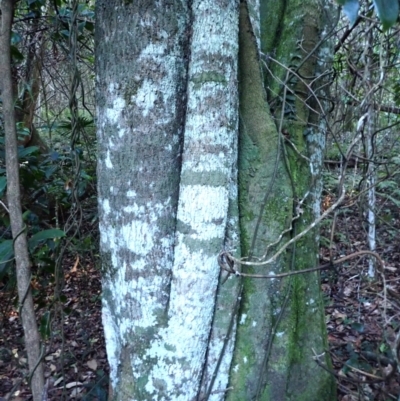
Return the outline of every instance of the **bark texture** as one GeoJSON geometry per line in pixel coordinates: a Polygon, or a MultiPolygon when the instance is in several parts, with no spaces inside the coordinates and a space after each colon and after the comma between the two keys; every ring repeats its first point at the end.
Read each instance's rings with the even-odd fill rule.
{"type": "MultiPolygon", "coordinates": [[[[257,23],[258,1],[250,1],[242,7],[244,29],[240,28],[240,88],[241,119],[239,169],[242,252],[254,257],[262,257],[269,244],[277,240],[292,218],[299,214],[299,200],[306,198],[300,217],[293,222],[293,228],[281,242],[293,237],[307,227],[319,213],[320,175],[324,137],[323,127],[324,109],[314,96],[327,82],[322,79],[329,47],[323,40],[330,28],[324,20],[324,7],[317,7],[315,2],[300,2],[294,1],[276,2],[263,0],[260,5],[261,23],[257,23]],[[260,171],[271,171],[264,180],[256,176],[254,170],[245,168],[251,155],[264,153],[267,167],[260,167],[260,171]],[[258,127],[255,123],[257,114],[263,112],[269,115],[267,98],[275,118],[275,124],[268,124],[267,118],[263,117],[258,127]],[[250,70],[248,64],[252,64],[254,71],[259,70],[259,80],[265,84],[255,83],[255,71],[246,82],[246,72],[250,70]],[[257,132],[264,135],[264,149],[254,140],[248,141],[249,136],[257,137],[257,132]],[[249,89],[251,85],[256,85],[264,101],[255,102],[255,89],[249,89]],[[258,185],[265,197],[255,197],[252,185],[258,185]],[[253,57],[244,52],[253,44],[253,57]],[[249,97],[254,105],[247,114],[246,109],[250,103],[249,97]],[[265,188],[259,185],[265,182],[270,184],[265,188]]],[[[329,400],[335,397],[334,379],[314,362],[314,353],[323,355],[327,345],[319,283],[319,277],[317,273],[304,276],[296,276],[276,282],[260,283],[260,279],[245,279],[232,374],[231,387],[240,390],[230,392],[228,399],[285,400],[329,400]]],[[[318,236],[315,232],[304,237],[272,264],[250,270],[259,273],[270,274],[317,265],[318,247],[318,236]]],[[[319,362],[329,365],[329,359],[324,355],[319,362]]],[[[269,255],[273,254],[275,247],[269,247],[269,255]]]]}
{"type": "MultiPolygon", "coordinates": [[[[255,258],[262,257],[266,251],[267,245],[275,241],[288,225],[292,210],[292,188],[281,157],[282,147],[275,123],[272,118],[266,98],[257,34],[259,21],[258,10],[253,4],[242,3],[240,15],[240,48],[239,61],[240,109],[239,178],[239,201],[242,254],[255,258]]],[[[278,336],[273,336],[281,307],[288,295],[289,288],[286,281],[251,279],[245,279],[238,325],[236,344],[232,366],[230,386],[236,390],[229,392],[228,400],[259,399],[268,382],[271,399],[279,399],[284,396],[288,364],[274,364],[276,358],[271,353],[272,341],[275,340],[274,348],[279,362],[287,361],[288,343],[282,335],[285,329],[281,327],[278,336]]],[[[288,267],[284,256],[266,268],[242,268],[248,273],[280,273],[288,267]]]]}
{"type": "MultiPolygon", "coordinates": [[[[131,2],[117,1],[97,1],[96,6],[96,51],[98,163],[99,206],[103,275],[103,318],[114,400],[132,399],[139,400],[151,399],[151,392],[146,389],[151,372],[158,361],[157,356],[146,355],[153,342],[158,340],[160,330],[168,326],[168,314],[172,268],[174,260],[174,240],[179,188],[182,138],[185,116],[187,71],[188,23],[188,9],[185,1],[163,1],[155,3],[144,0],[131,2]]],[[[162,394],[165,385],[163,381],[154,384],[162,394]]]]}
{"type": "Polygon", "coordinates": [[[194,0],[191,5],[191,35],[187,93],[187,109],[185,125],[174,257],[168,316],[168,328],[162,331],[160,340],[153,343],[149,353],[158,357],[159,361],[154,371],[153,380],[166,381],[169,396],[175,399],[193,400],[197,397],[212,321],[219,274],[219,268],[216,257],[223,247],[227,222],[229,199],[229,189],[233,164],[237,155],[233,151],[237,133],[237,72],[236,68],[237,52],[237,2],[230,0],[194,0]],[[167,379],[165,375],[166,370],[176,372],[167,379]],[[169,347],[168,352],[159,349],[169,347]]]}
{"type": "MultiPolygon", "coordinates": [[[[300,5],[295,0],[281,2],[265,1],[210,0],[112,1],[98,0],[96,39],[99,209],[103,268],[103,317],[114,400],[330,400],[334,395],[333,381],[313,360],[313,349],[322,354],[326,345],[318,274],[280,280],[240,279],[221,272],[217,262],[219,253],[224,249],[252,260],[272,255],[279,246],[307,226],[318,213],[318,164],[322,159],[321,153],[303,159],[286,144],[281,134],[282,128],[293,133],[292,141],[300,152],[321,151],[323,139],[315,124],[322,113],[312,113],[308,86],[318,68],[316,56],[307,57],[321,36],[320,9],[310,0],[300,5]],[[312,197],[304,214],[288,231],[300,199],[311,188],[312,197]],[[263,53],[272,51],[282,60],[281,64],[263,64],[263,53]],[[306,84],[286,68],[293,65],[309,80],[306,84]]],[[[318,234],[314,232],[265,267],[242,267],[247,272],[270,274],[309,267],[316,264],[318,234]]]]}
{"type": "Polygon", "coordinates": [[[100,229],[104,271],[103,290],[103,315],[114,400],[136,399],[191,400],[196,398],[199,390],[212,321],[219,274],[217,256],[224,244],[231,182],[236,154],[235,149],[237,130],[236,56],[237,52],[237,2],[228,0],[187,2],[166,0],[159,2],[98,1],[97,8],[96,54],[99,158],[98,164],[100,229]]]}

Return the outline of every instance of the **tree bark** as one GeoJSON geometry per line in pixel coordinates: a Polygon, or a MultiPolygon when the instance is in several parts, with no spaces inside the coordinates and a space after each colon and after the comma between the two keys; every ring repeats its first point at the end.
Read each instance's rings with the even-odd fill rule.
{"type": "MultiPolygon", "coordinates": [[[[254,98],[255,89],[249,89],[251,83],[256,86],[253,73],[249,83],[241,79],[241,112],[244,122],[241,126],[240,143],[246,144],[248,133],[264,133],[268,138],[261,142],[272,145],[270,149],[263,152],[261,146],[240,146],[240,192],[240,204],[245,212],[246,232],[250,233],[248,243],[254,244],[254,249],[250,248],[250,254],[258,258],[264,254],[268,244],[277,239],[293,218],[301,213],[300,218],[292,221],[293,227],[281,243],[301,232],[319,215],[321,183],[320,176],[324,143],[324,109],[315,97],[316,93],[320,94],[326,84],[327,55],[332,54],[325,39],[331,28],[322,5],[318,7],[313,1],[299,2],[295,1],[277,2],[263,0],[260,5],[261,20],[257,20],[258,2],[249,1],[247,10],[250,29],[240,31],[246,34],[253,33],[253,43],[260,46],[264,59],[260,64],[257,54],[252,59],[256,67],[262,63],[266,93],[265,97],[274,107],[275,126],[271,128],[265,117],[259,127],[254,127],[255,114],[263,112],[268,114],[268,104],[250,107],[251,114],[243,110],[249,102],[247,96],[254,98]],[[241,167],[254,164],[246,161],[254,154],[262,154],[269,169],[274,169],[275,179],[266,177],[270,185],[264,200],[252,197],[253,190],[244,191],[243,184],[249,188],[265,181],[257,178],[252,170],[241,167]],[[307,202],[299,209],[299,200],[306,198],[307,202]]],[[[235,359],[233,365],[231,386],[240,388],[241,394],[232,391],[227,399],[286,400],[328,400],[335,397],[334,378],[318,366],[314,360],[316,354],[323,355],[320,362],[330,367],[325,351],[327,347],[323,304],[320,294],[319,275],[315,273],[263,284],[253,279],[246,279],[239,322],[235,359]],[[261,324],[262,330],[256,330],[261,324]]],[[[272,265],[254,269],[258,273],[266,274],[306,268],[317,264],[318,250],[318,232],[314,231],[297,242],[272,265]]],[[[243,62],[250,64],[251,57],[244,54],[243,44],[243,62]]],[[[273,247],[268,250],[270,256],[275,252],[273,247]]],[[[242,241],[242,251],[246,248],[242,241]]]]}
{"type": "Polygon", "coordinates": [[[30,374],[29,378],[34,401],[41,401],[44,387],[43,366],[41,362],[41,355],[40,338],[37,327],[30,283],[31,277],[31,268],[28,250],[26,227],[23,221],[22,215],[17,144],[17,136],[15,120],[12,83],[10,41],[14,1],[8,0],[2,0],[0,4],[1,8],[0,61],[0,73],[2,85],[1,90],[5,131],[6,166],[7,182],[7,198],[14,246],[18,291],[20,306],[19,310],[24,332],[30,374]]]}
{"type": "MultiPolygon", "coordinates": [[[[271,32],[265,45],[265,26],[260,23],[260,4],[256,1],[209,0],[111,1],[99,0],[96,4],[96,39],[99,211],[103,268],[103,318],[114,400],[234,400],[333,399],[333,379],[314,362],[312,348],[323,353],[326,343],[318,274],[280,280],[240,279],[219,270],[225,262],[223,249],[238,257],[257,258],[285,231],[281,243],[288,240],[310,223],[318,213],[318,163],[322,161],[322,154],[312,155],[315,168],[300,162],[297,154],[284,144],[280,127],[269,108],[270,90],[282,91],[282,84],[268,83],[261,52],[265,47],[294,49],[290,56],[281,58],[288,67],[293,60],[303,60],[302,75],[311,76],[316,72],[316,58],[307,56],[321,31],[319,8],[304,7],[294,2],[278,2],[278,13],[272,12],[272,3],[262,2],[261,12],[268,6],[271,32]],[[301,223],[288,230],[297,211],[298,201],[311,188],[312,195],[301,223]],[[299,52],[295,41],[300,37],[308,38],[305,50],[299,52]],[[239,150],[238,170],[235,162],[239,150]]],[[[276,104],[296,110],[291,120],[282,113],[286,129],[294,132],[293,140],[299,149],[320,151],[322,140],[319,133],[306,140],[311,119],[303,83],[296,80],[284,83],[302,97],[293,105],[281,94],[276,104]]],[[[246,272],[278,273],[315,265],[318,248],[317,233],[313,233],[265,268],[246,268],[246,272]]],[[[278,69],[276,75],[285,80],[286,72],[278,69]]],[[[280,244],[269,247],[270,255],[280,244]]]]}
{"type": "MultiPolygon", "coordinates": [[[[150,373],[157,362],[157,356],[145,356],[148,350],[160,337],[159,332],[167,327],[172,269],[174,258],[174,236],[178,203],[182,140],[185,116],[187,70],[188,24],[188,11],[185,2],[160,1],[157,5],[145,0],[130,2],[101,0],[96,3],[96,48],[98,167],[98,183],[99,211],[103,273],[103,320],[110,371],[110,385],[113,390],[113,400],[138,399],[151,399],[146,388],[150,373]]],[[[159,382],[159,391],[163,392],[164,382],[159,382]]]]}

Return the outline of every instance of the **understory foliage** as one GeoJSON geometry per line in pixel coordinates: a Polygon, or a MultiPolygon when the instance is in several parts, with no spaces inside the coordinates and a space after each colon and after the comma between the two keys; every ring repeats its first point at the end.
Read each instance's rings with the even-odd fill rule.
{"type": "MultiPolygon", "coordinates": [[[[83,220],[94,223],[96,217],[95,204],[96,189],[95,174],[95,133],[93,117],[94,106],[93,101],[93,4],[79,4],[74,17],[69,2],[57,1],[52,4],[38,0],[19,3],[15,11],[11,45],[16,113],[22,120],[17,122],[18,152],[22,193],[22,206],[29,237],[33,237],[31,250],[34,265],[47,266],[49,273],[54,269],[55,253],[59,253],[61,244],[59,238],[68,235],[69,246],[79,251],[95,246],[93,239],[87,238],[84,246],[81,242],[83,220]],[[77,32],[76,43],[71,44],[71,33],[75,28],[72,24],[73,17],[77,32]],[[74,52],[79,54],[79,61],[75,59],[75,65],[71,64],[71,56],[74,52]],[[77,78],[75,82],[71,79],[70,69],[76,69],[77,78]]],[[[0,260],[6,261],[0,264],[0,279],[12,277],[13,254],[6,203],[0,212],[0,260]]],[[[0,129],[0,198],[4,200],[7,183],[5,172],[4,130],[1,124],[0,129]]]]}
{"type": "MultiPolygon", "coordinates": [[[[13,94],[18,142],[18,156],[24,231],[27,235],[32,274],[30,278],[42,343],[42,356],[48,341],[63,340],[62,328],[65,317],[71,313],[71,309],[63,304],[67,297],[62,293],[64,286],[64,266],[71,257],[84,260],[90,258],[94,264],[97,244],[96,176],[95,172],[96,146],[94,122],[93,77],[93,59],[94,3],[82,2],[31,0],[15,3],[11,37],[11,61],[13,94]]],[[[2,309],[2,320],[6,322],[15,306],[19,311],[16,296],[17,276],[14,267],[14,240],[11,234],[9,211],[6,194],[7,187],[3,109],[0,101],[0,286],[2,299],[9,298],[6,309],[2,309]]]]}
{"type": "MultiPolygon", "coordinates": [[[[399,76],[398,25],[393,25],[397,18],[398,10],[390,15],[380,14],[383,25],[374,16],[374,10],[369,3],[361,2],[359,11],[346,11],[351,23],[346,19],[339,19],[335,34],[335,41],[332,83],[329,90],[331,102],[325,158],[323,209],[330,207],[342,189],[346,191],[346,198],[341,207],[323,223],[322,252],[325,260],[335,261],[346,255],[354,255],[354,261],[341,267],[340,274],[332,281],[332,277],[327,281],[330,288],[340,288],[349,295],[349,285],[359,285],[360,291],[358,300],[361,310],[377,297],[382,297],[382,303],[378,302],[382,316],[379,326],[382,333],[382,343],[375,343],[368,334],[368,319],[359,312],[357,322],[351,322],[353,333],[362,341],[357,345],[350,342],[344,352],[341,348],[332,353],[334,361],[339,355],[346,361],[339,370],[339,374],[352,375],[351,370],[360,368],[364,372],[376,372],[376,366],[370,357],[386,357],[385,367],[390,373],[379,372],[378,376],[385,377],[373,385],[367,378],[364,383],[339,385],[340,394],[353,399],[366,400],[391,398],[393,394],[392,375],[398,375],[398,358],[399,336],[393,342],[393,331],[398,332],[399,322],[393,312],[388,312],[397,302],[390,283],[393,279],[392,273],[396,258],[392,245],[398,235],[400,197],[399,186],[399,138],[398,129],[400,108],[399,87],[399,76]],[[374,252],[374,256],[361,253],[368,250],[374,252]]],[[[334,321],[338,313],[348,314],[349,310],[346,306],[339,308],[331,302],[332,309],[327,309],[327,316],[334,321]]]]}
{"type": "MultiPolygon", "coordinates": [[[[16,3],[12,32],[11,51],[18,138],[18,151],[22,197],[21,201],[32,266],[33,293],[43,346],[63,340],[63,324],[71,312],[63,289],[65,284],[64,267],[80,259],[98,265],[98,227],[96,177],[96,148],[94,92],[94,2],[29,0],[16,3]]],[[[400,139],[399,135],[400,93],[398,27],[395,23],[398,15],[398,1],[355,2],[350,0],[337,0],[348,19],[338,15],[335,27],[324,34],[334,38],[333,68],[327,72],[329,88],[321,101],[328,105],[326,115],[320,115],[326,125],[326,141],[324,161],[322,211],[328,210],[345,193],[339,207],[322,222],[324,230],[321,242],[328,250],[324,262],[336,266],[335,261],[343,257],[343,247],[349,254],[368,249],[372,254],[362,257],[358,273],[366,280],[384,280],[384,272],[375,255],[380,255],[383,248],[395,243],[399,234],[395,221],[399,220],[400,197],[400,139]],[[349,214],[355,214],[360,217],[363,243],[356,246],[338,220],[349,214]]],[[[284,57],[270,44],[270,53],[263,55],[265,62],[263,74],[271,77],[268,95],[269,106],[275,114],[274,128],[282,136],[285,152],[294,155],[308,167],[308,149],[296,147],[296,138],[281,125],[283,118],[291,120],[294,104],[299,101],[292,92],[286,90],[291,84],[273,74],[284,57]]],[[[6,196],[7,180],[5,170],[4,128],[1,116],[2,106],[0,102],[0,290],[10,300],[9,309],[2,310],[4,323],[9,317],[12,309],[19,312],[15,291],[14,252],[6,196]]],[[[104,373],[100,373],[87,386],[85,399],[106,399],[104,373]]],[[[394,361],[394,370],[398,369],[399,334],[393,345],[384,344],[377,352],[394,361]]],[[[400,322],[394,314],[381,325],[384,333],[398,333],[400,322]]],[[[364,359],[356,352],[352,352],[350,365],[356,368],[365,368],[364,359]]],[[[302,216],[302,194],[290,193],[287,197],[296,198],[295,215],[302,216]]],[[[294,166],[279,166],[298,173],[289,180],[305,180],[302,170],[294,166]]],[[[283,69],[297,71],[296,56],[285,61],[283,69]]],[[[286,294],[290,294],[292,285],[304,288],[305,278],[291,280],[286,294]]],[[[259,387],[263,384],[267,364],[260,360],[259,387]]],[[[246,239],[248,247],[242,250],[247,258],[251,253],[251,236],[246,239]]],[[[283,202],[270,209],[272,215],[283,209],[283,202]]],[[[301,360],[301,353],[291,349],[293,359],[301,360]]],[[[204,393],[211,397],[211,387],[204,386],[204,393]]],[[[370,394],[358,396],[363,400],[372,399],[370,394]]],[[[312,109],[315,105],[306,98],[305,103],[312,109]]],[[[284,296],[272,302],[287,302],[284,296]]],[[[64,386],[65,400],[70,395],[64,386]]],[[[252,290],[261,284],[249,285],[252,290]]],[[[244,375],[235,379],[239,384],[244,375]]],[[[237,287],[230,290],[236,296],[237,287]]],[[[300,233],[292,230],[292,237],[300,233]]],[[[291,238],[282,231],[286,240],[291,238]]],[[[30,378],[26,372],[25,383],[30,378]]],[[[300,73],[300,80],[307,76],[300,73]]],[[[361,384],[353,386],[360,390],[361,384]]]]}

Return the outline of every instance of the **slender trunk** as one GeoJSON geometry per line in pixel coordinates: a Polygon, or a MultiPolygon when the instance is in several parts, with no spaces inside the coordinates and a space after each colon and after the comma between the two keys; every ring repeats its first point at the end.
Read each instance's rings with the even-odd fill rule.
{"type": "MultiPolygon", "coordinates": [[[[366,120],[363,138],[366,157],[368,161],[365,173],[367,191],[366,208],[366,219],[368,223],[367,238],[369,250],[374,252],[376,249],[376,217],[375,213],[376,207],[376,167],[373,161],[375,156],[376,148],[376,136],[375,134],[376,126],[374,106],[373,106],[376,94],[374,90],[378,88],[376,74],[374,74],[373,57],[374,55],[372,30],[368,35],[364,57],[365,64],[364,69],[364,76],[363,83],[366,96],[363,102],[366,112],[366,120]]],[[[368,276],[373,279],[376,273],[375,268],[375,258],[370,257],[368,261],[368,276]]],[[[384,75],[381,75],[380,80],[382,80],[384,75]]]]}
{"type": "MultiPolygon", "coordinates": [[[[368,246],[370,251],[375,252],[376,250],[376,218],[375,214],[376,206],[376,168],[374,162],[369,162],[368,164],[366,180],[368,188],[367,210],[368,232],[367,236],[368,240],[368,246]]],[[[371,161],[374,159],[374,150],[376,146],[374,132],[375,132],[374,115],[372,105],[368,106],[367,134],[365,139],[366,143],[366,158],[371,161]]],[[[375,258],[370,257],[368,263],[369,263],[368,274],[369,278],[375,278],[375,258]]]]}
{"type": "Polygon", "coordinates": [[[25,344],[27,352],[30,375],[30,382],[34,401],[41,401],[44,387],[43,368],[41,361],[40,339],[37,327],[30,283],[31,277],[31,268],[28,250],[26,227],[22,218],[18,155],[17,148],[17,136],[15,120],[12,84],[10,42],[11,26],[14,2],[10,0],[2,0],[1,4],[0,73],[2,85],[1,90],[5,130],[6,165],[7,183],[7,196],[14,247],[16,267],[18,291],[20,306],[19,310],[24,332],[25,344]]]}

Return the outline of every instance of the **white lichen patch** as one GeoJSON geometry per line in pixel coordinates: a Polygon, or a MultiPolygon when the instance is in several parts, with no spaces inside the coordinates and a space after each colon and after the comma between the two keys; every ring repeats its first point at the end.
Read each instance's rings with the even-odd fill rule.
{"type": "Polygon", "coordinates": [[[225,154],[209,154],[205,153],[203,154],[197,155],[197,157],[192,160],[188,160],[183,167],[183,171],[188,170],[195,172],[215,172],[222,173],[229,177],[231,173],[231,153],[225,154]]]}
{"type": "Polygon", "coordinates": [[[109,214],[111,210],[109,201],[108,199],[104,199],[101,203],[102,208],[105,215],[109,214]]]}
{"type": "Polygon", "coordinates": [[[109,85],[108,90],[111,96],[112,95],[113,95],[115,91],[115,86],[114,82],[111,82],[109,85]]]}
{"type": "Polygon", "coordinates": [[[226,211],[228,206],[228,189],[224,187],[219,187],[199,185],[182,185],[180,193],[180,205],[177,218],[186,225],[191,227],[193,233],[189,236],[201,240],[208,240],[214,238],[223,237],[223,232],[225,228],[226,211]]]}
{"type": "MultiPolygon", "coordinates": [[[[134,203],[122,209],[123,215],[119,216],[117,211],[112,211],[108,201],[99,201],[106,213],[114,212],[114,220],[124,220],[129,222],[123,225],[117,230],[114,225],[105,220],[100,223],[101,241],[103,248],[111,251],[112,257],[116,255],[119,249],[124,248],[138,255],[145,256],[151,253],[154,246],[154,238],[158,231],[157,224],[158,219],[164,217],[165,209],[171,201],[169,197],[165,202],[153,204],[149,203],[145,206],[134,203]]],[[[128,199],[135,196],[135,191],[130,191],[128,199]]],[[[166,239],[163,244],[166,248],[171,240],[166,239]]],[[[119,269],[120,265],[116,259],[114,269],[119,269]]]]}
{"type": "Polygon", "coordinates": [[[120,121],[122,111],[125,109],[126,103],[124,99],[120,97],[116,97],[112,102],[112,107],[105,110],[105,116],[109,123],[112,124],[116,124],[120,121]]]}
{"type": "Polygon", "coordinates": [[[158,43],[151,43],[144,48],[141,53],[139,57],[139,61],[148,57],[149,56],[154,57],[158,55],[161,56],[165,53],[167,49],[165,43],[160,42],[158,43]]]}
{"type": "Polygon", "coordinates": [[[103,326],[106,345],[107,356],[110,367],[110,379],[113,387],[117,386],[118,380],[118,376],[117,378],[119,361],[120,351],[120,343],[119,339],[118,330],[116,326],[112,315],[107,302],[103,299],[102,310],[102,320],[103,326]]]}
{"type": "Polygon", "coordinates": [[[170,295],[168,328],[159,331],[160,339],[155,341],[145,355],[150,358],[157,358],[158,363],[152,370],[146,388],[151,394],[156,391],[156,382],[163,380],[167,388],[172,390],[176,382],[185,382],[187,386],[195,386],[201,370],[206,350],[206,343],[209,333],[208,328],[211,320],[214,304],[215,289],[217,285],[219,268],[215,256],[207,256],[202,252],[191,252],[182,244],[178,244],[175,255],[175,260],[170,295]],[[190,369],[182,369],[182,358],[190,363],[190,369]]]}
{"type": "Polygon", "coordinates": [[[141,220],[133,220],[127,224],[122,226],[120,230],[120,233],[127,249],[138,255],[147,255],[152,249],[154,245],[153,240],[153,236],[156,232],[157,228],[141,220]]]}
{"type": "Polygon", "coordinates": [[[115,296],[124,308],[122,312],[118,327],[121,338],[127,338],[131,332],[133,332],[139,327],[145,328],[152,327],[157,323],[157,317],[155,313],[158,301],[156,296],[157,292],[162,284],[162,278],[155,276],[150,280],[146,280],[140,277],[137,282],[133,280],[129,282],[122,282],[123,277],[119,277],[118,283],[118,292],[115,296]]]}
{"type": "Polygon", "coordinates": [[[126,213],[131,213],[138,217],[144,217],[145,215],[145,208],[143,205],[139,205],[136,203],[133,204],[125,207],[124,206],[123,211],[126,213]]]}
{"type": "MultiPolygon", "coordinates": [[[[148,202],[146,205],[147,209],[154,211],[150,214],[146,214],[150,222],[155,222],[158,218],[164,211],[169,205],[171,201],[171,197],[168,197],[166,200],[161,203],[152,203],[148,202]]],[[[153,183],[150,183],[149,186],[151,188],[154,186],[153,183]]]]}
{"type": "Polygon", "coordinates": [[[113,166],[110,155],[110,151],[108,150],[107,149],[107,153],[106,157],[105,162],[106,167],[110,169],[114,167],[113,166]]]}
{"type": "Polygon", "coordinates": [[[154,83],[148,80],[143,80],[141,86],[138,90],[135,96],[131,98],[131,101],[135,103],[141,109],[145,118],[153,108],[157,99],[157,95],[155,91],[158,89],[154,84],[154,83]]]}

